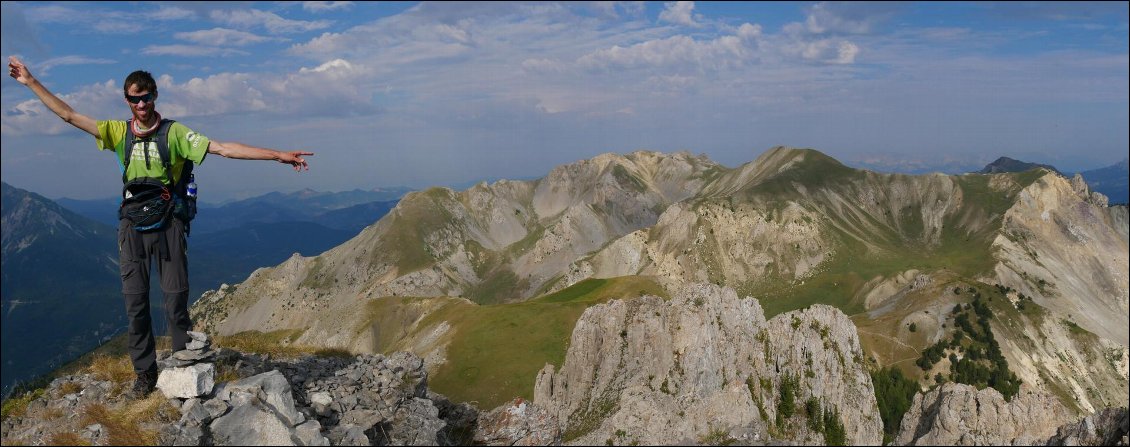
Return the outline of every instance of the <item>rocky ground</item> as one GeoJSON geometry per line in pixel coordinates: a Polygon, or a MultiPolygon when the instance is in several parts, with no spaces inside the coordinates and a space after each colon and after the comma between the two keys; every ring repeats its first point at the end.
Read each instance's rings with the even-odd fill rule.
{"type": "MultiPolygon", "coordinates": [[[[310,356],[288,359],[273,359],[266,355],[248,354],[221,348],[209,356],[222,374],[243,378],[220,382],[197,397],[166,397],[196,386],[172,383],[167,374],[175,368],[188,369],[194,366],[174,367],[164,358],[162,388],[138,400],[127,395],[129,383],[103,380],[91,373],[61,377],[51,382],[39,397],[31,401],[23,415],[6,418],[2,424],[4,445],[127,445],[131,444],[188,445],[463,445],[475,442],[476,427],[483,426],[483,439],[477,441],[513,444],[530,435],[524,427],[539,426],[526,421],[527,406],[521,400],[480,417],[478,409],[466,404],[455,404],[427,389],[427,375],[420,357],[402,351],[388,356],[324,357],[310,356]],[[490,417],[493,413],[496,424],[484,424],[490,417]]],[[[539,443],[554,443],[554,438],[541,436],[539,443]]]]}

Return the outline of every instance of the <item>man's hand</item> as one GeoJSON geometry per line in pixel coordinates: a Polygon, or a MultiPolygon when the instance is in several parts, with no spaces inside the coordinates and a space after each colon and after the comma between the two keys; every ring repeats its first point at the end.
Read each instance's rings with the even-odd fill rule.
{"type": "Polygon", "coordinates": [[[26,86],[30,84],[34,79],[27,68],[19,59],[14,56],[9,56],[9,75],[18,82],[26,86]]]}
{"type": "Polygon", "coordinates": [[[296,151],[286,152],[279,151],[278,154],[278,161],[282,163],[289,164],[293,166],[296,172],[309,169],[306,161],[301,157],[306,156],[315,155],[311,152],[296,151]]]}
{"type": "Polygon", "coordinates": [[[9,56],[9,75],[17,81],[31,90],[46,107],[66,122],[88,133],[96,138],[100,137],[95,120],[76,112],[65,102],[46,89],[38,80],[33,77],[27,67],[16,56],[9,56]]]}

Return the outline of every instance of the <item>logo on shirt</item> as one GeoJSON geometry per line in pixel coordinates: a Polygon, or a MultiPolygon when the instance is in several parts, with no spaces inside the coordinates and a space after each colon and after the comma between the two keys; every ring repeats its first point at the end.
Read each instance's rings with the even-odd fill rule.
{"type": "Polygon", "coordinates": [[[144,161],[147,157],[146,153],[148,153],[148,158],[160,160],[160,155],[156,142],[151,142],[142,141],[134,143],[134,149],[131,154],[131,159],[134,161],[144,161]]]}
{"type": "Polygon", "coordinates": [[[186,138],[194,149],[200,144],[201,135],[197,134],[191,131],[186,134],[186,138]]]}

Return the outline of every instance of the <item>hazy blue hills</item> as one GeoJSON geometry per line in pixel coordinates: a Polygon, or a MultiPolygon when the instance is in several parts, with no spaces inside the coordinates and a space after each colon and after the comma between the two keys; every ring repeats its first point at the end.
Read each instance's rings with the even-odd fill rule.
{"type": "Polygon", "coordinates": [[[349,207],[327,211],[313,217],[314,222],[329,228],[346,231],[354,235],[367,226],[374,223],[394,208],[399,200],[388,200],[358,204],[349,207]]]}
{"type": "Polygon", "coordinates": [[[189,236],[191,301],[195,301],[204,291],[217,288],[222,283],[234,284],[241,282],[257,268],[280,264],[295,253],[307,256],[314,256],[343,243],[354,236],[356,232],[330,228],[315,222],[286,222],[255,223],[205,234],[189,236]]]}
{"type": "Polygon", "coordinates": [[[79,215],[37,194],[2,183],[2,279],[0,293],[3,309],[1,325],[3,366],[0,370],[0,383],[6,389],[16,381],[21,381],[49,371],[60,364],[97,346],[101,338],[116,332],[126,325],[120,292],[120,279],[115,228],[79,215]]]}
{"type": "Polygon", "coordinates": [[[274,192],[248,199],[224,204],[223,207],[237,206],[247,202],[261,203],[275,205],[281,208],[305,212],[323,212],[331,210],[340,209],[360,204],[381,201],[395,201],[413,189],[405,187],[390,187],[367,190],[355,189],[350,191],[334,192],[323,192],[307,189],[289,193],[274,192]]]}
{"type": "Polygon", "coordinates": [[[118,223],[118,210],[121,199],[110,197],[112,198],[84,200],[72,199],[64,197],[55,200],[55,202],[67,209],[79,215],[116,228],[118,223]]]}
{"type": "Polygon", "coordinates": [[[1114,165],[1103,168],[1085,171],[1081,173],[1084,178],[1092,190],[1099,192],[1105,195],[1109,198],[1111,204],[1127,204],[1130,198],[1130,166],[1126,158],[1122,161],[1114,165]]]}

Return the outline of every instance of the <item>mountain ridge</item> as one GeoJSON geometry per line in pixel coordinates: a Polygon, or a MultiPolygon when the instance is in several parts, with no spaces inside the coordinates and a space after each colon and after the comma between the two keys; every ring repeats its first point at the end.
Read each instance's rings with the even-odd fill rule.
{"type": "MultiPolygon", "coordinates": [[[[1124,327],[1127,312],[1111,312],[1126,307],[1126,278],[1108,274],[1088,282],[1070,281],[1047,269],[1036,269],[1042,259],[1074,259],[1070,278],[1085,274],[1096,261],[1111,266],[1126,265],[1125,207],[1107,207],[1082,185],[1041,169],[1018,173],[912,176],[855,170],[816,150],[777,147],[736,168],[726,168],[699,156],[645,152],[607,154],[557,167],[541,180],[480,183],[465,191],[435,188],[408,194],[389,215],[346,243],[314,258],[294,257],[276,268],[259,270],[240,286],[213,292],[194,310],[202,324],[220,335],[248,330],[298,330],[300,342],[370,353],[379,350],[369,333],[395,331],[426,346],[421,354],[443,364],[444,350],[462,324],[438,308],[420,307],[409,321],[376,320],[363,306],[374,299],[409,302],[404,297],[461,297],[483,306],[516,306],[540,295],[571,290],[589,279],[644,278],[672,291],[691,281],[733,286],[741,296],[756,296],[769,317],[817,303],[838,307],[871,333],[863,338],[867,355],[882,363],[916,359],[929,345],[954,335],[955,320],[938,303],[968,304],[970,299],[951,290],[1011,290],[994,296],[1014,306],[993,308],[1026,327],[1014,331],[1007,320],[991,323],[1011,371],[1035,387],[1075,402],[1078,412],[1125,400],[1127,380],[1119,367],[1078,371],[1054,354],[1068,349],[1083,358],[1126,358],[1126,341],[1109,327],[1124,327]],[[1059,245],[1040,245],[1034,235],[1073,230],[1104,245],[1083,245],[1060,238],[1059,245]],[[1057,304],[1066,290],[1094,298],[1075,307],[1057,304]],[[1029,228],[1015,223],[1043,221],[1046,210],[1049,224],[1029,228]],[[1021,314],[1014,308],[1030,300],[1036,304],[1021,314]],[[1063,320],[1078,326],[1081,335],[1065,330],[1063,320]],[[925,333],[905,330],[917,320],[925,333]],[[1036,348],[1027,339],[1048,340],[1036,348]]],[[[926,382],[938,374],[951,374],[949,362],[921,371],[908,362],[902,372],[926,382]]]]}
{"type": "Polygon", "coordinates": [[[3,266],[0,286],[3,312],[3,356],[5,360],[2,384],[6,391],[14,382],[27,380],[96,346],[103,337],[114,333],[126,324],[121,307],[120,283],[116,245],[116,229],[78,215],[37,194],[2,183],[2,238],[3,266]],[[59,272],[66,272],[65,281],[59,278],[59,272]]]}

